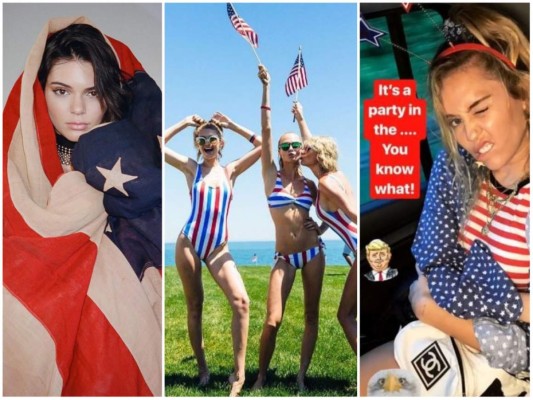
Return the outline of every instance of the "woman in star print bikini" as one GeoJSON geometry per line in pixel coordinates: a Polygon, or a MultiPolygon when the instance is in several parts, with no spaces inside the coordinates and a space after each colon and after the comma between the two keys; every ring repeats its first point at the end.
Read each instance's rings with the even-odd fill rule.
{"type": "Polygon", "coordinates": [[[211,121],[205,121],[197,115],[189,116],[167,130],[164,138],[165,144],[176,134],[188,127],[194,127],[194,144],[204,162],[200,163],[191,158],[178,154],[167,147],[165,149],[165,161],[185,174],[190,192],[192,204],[191,214],[177,240],[176,249],[176,264],[184,289],[186,299],[189,336],[199,369],[200,385],[205,386],[209,381],[209,374],[203,346],[202,321],[203,291],[201,277],[201,260],[205,262],[211,274],[226,296],[232,308],[232,330],[234,353],[234,372],[230,377],[231,390],[230,396],[238,395],[244,383],[245,377],[245,363],[249,318],[249,299],[243,282],[228,248],[227,218],[233,190],[236,178],[250,167],[259,159],[261,150],[261,139],[245,128],[235,123],[221,113],[215,113],[211,121]],[[251,142],[254,148],[237,160],[222,167],[219,161],[224,144],[221,128],[228,128],[251,142]]]}
{"type": "MultiPolygon", "coordinates": [[[[261,114],[263,145],[261,158],[265,193],[276,233],[275,263],[271,273],[268,291],[267,312],[260,341],[259,362],[259,373],[253,388],[260,389],[265,384],[267,371],[274,351],[277,333],[280,327],[286,303],[294,282],[297,270],[301,270],[304,290],[305,328],[302,341],[300,367],[297,377],[297,382],[300,390],[305,390],[305,376],[310,364],[318,334],[318,325],[319,303],[322,286],[325,260],[320,240],[316,230],[307,230],[306,226],[310,223],[309,210],[316,196],[316,186],[302,175],[300,167],[300,153],[303,139],[297,134],[290,132],[282,135],[278,143],[279,171],[275,164],[271,132],[270,87],[270,76],[264,67],[260,65],[258,75],[263,85],[261,114]]],[[[297,116],[300,131],[304,139],[311,135],[304,119],[297,116]]]]}
{"type": "Polygon", "coordinates": [[[528,241],[529,189],[529,42],[513,21],[495,12],[476,5],[464,5],[453,7],[445,26],[449,37],[430,65],[430,91],[446,148],[434,163],[421,219],[413,247],[420,278],[412,284],[409,296],[414,311],[419,320],[404,327],[393,342],[382,346],[363,356],[361,362],[361,389],[364,396],[369,378],[378,370],[390,368],[410,369],[419,379],[423,395],[442,396],[523,395],[529,391],[529,359],[529,246],[528,241]],[[435,368],[428,373],[426,360],[431,359],[435,368]]]}

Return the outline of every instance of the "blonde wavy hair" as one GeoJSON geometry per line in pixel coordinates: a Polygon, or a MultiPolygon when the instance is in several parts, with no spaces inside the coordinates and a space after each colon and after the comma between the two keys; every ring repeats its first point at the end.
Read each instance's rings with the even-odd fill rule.
{"type": "MultiPolygon", "coordinates": [[[[482,181],[487,178],[488,170],[484,168],[472,168],[467,165],[464,158],[459,154],[459,148],[454,134],[446,120],[441,97],[443,80],[451,73],[460,68],[475,66],[484,70],[487,77],[497,80],[503,83],[512,98],[525,101],[526,105],[524,112],[527,123],[527,131],[529,135],[529,60],[530,56],[529,41],[515,22],[493,10],[474,4],[462,4],[451,7],[449,19],[456,24],[463,25],[478,42],[503,54],[516,68],[512,68],[503,61],[488,52],[478,51],[460,51],[445,57],[436,57],[431,64],[428,78],[430,91],[436,116],[441,130],[443,142],[450,156],[455,168],[455,181],[466,190],[463,200],[463,205],[467,211],[475,201],[482,181]]],[[[441,45],[441,51],[450,44],[441,45]]]]}
{"type": "Polygon", "coordinates": [[[337,145],[333,139],[333,138],[325,136],[315,136],[308,139],[304,142],[304,147],[309,147],[317,153],[318,162],[323,172],[336,172],[338,169],[337,165],[338,155],[337,145]]]}

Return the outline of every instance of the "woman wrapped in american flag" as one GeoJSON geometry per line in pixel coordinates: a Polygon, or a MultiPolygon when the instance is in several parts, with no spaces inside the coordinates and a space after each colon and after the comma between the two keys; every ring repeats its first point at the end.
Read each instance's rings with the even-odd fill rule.
{"type": "Polygon", "coordinates": [[[161,92],[128,48],[120,42],[105,36],[84,17],[53,19],[46,24],[30,53],[23,73],[11,92],[4,110],[4,361],[4,395],[69,395],[73,396],[116,395],[161,395],[161,153],[157,135],[161,128],[161,92]]]}

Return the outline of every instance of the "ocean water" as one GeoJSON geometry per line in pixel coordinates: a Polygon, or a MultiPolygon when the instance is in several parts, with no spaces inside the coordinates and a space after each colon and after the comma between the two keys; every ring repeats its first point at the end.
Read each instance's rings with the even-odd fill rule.
{"type": "MultiPolygon", "coordinates": [[[[234,241],[230,241],[229,244],[230,251],[238,266],[272,265],[273,261],[274,248],[275,244],[274,241],[250,241],[244,242],[234,241]],[[255,253],[257,257],[257,263],[252,262],[255,253]]],[[[342,254],[344,242],[335,240],[325,240],[326,265],[347,265],[342,254]]],[[[175,266],[174,251],[175,253],[175,243],[165,243],[165,266],[175,266]]]]}

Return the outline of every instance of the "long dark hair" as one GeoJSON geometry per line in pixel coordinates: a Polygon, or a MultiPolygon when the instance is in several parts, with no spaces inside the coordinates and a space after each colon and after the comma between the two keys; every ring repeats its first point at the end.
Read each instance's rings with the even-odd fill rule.
{"type": "Polygon", "coordinates": [[[95,79],[95,86],[102,105],[106,110],[102,122],[108,122],[121,119],[126,113],[131,96],[128,86],[124,82],[116,56],[100,31],[88,24],[73,24],[55,33],[48,38],[45,50],[38,73],[39,82],[44,90],[48,75],[51,69],[58,60],[81,60],[89,62],[93,66],[95,79]]]}

